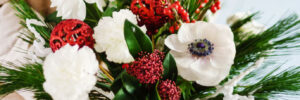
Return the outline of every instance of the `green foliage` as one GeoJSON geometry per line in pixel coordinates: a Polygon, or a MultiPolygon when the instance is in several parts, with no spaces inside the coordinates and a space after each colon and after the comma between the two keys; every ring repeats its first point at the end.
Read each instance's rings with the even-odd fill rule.
{"type": "Polygon", "coordinates": [[[96,54],[99,55],[99,56],[103,62],[107,65],[108,69],[111,73],[114,78],[117,78],[122,71],[123,71],[122,66],[122,64],[119,64],[108,61],[106,57],[107,57],[105,53],[101,53],[99,54],[100,53],[96,54]]]}
{"type": "Polygon", "coordinates": [[[163,79],[168,79],[172,80],[176,82],[176,81],[178,74],[177,68],[175,60],[171,54],[169,52],[165,57],[164,61],[163,62],[163,68],[164,70],[163,75],[163,79]]]}
{"type": "Polygon", "coordinates": [[[117,11],[117,8],[111,7],[112,8],[108,8],[103,12],[103,16],[112,16],[112,13],[115,11],[117,11]]]}
{"type": "MultiPolygon", "coordinates": [[[[243,41],[241,38],[242,36],[240,35],[244,32],[240,30],[241,27],[249,22],[254,19],[255,15],[256,17],[258,13],[253,13],[255,14],[252,14],[245,18],[241,20],[239,20],[232,25],[231,24],[231,29],[234,35],[234,40],[236,44],[238,44],[243,41]]],[[[249,34],[251,34],[250,32],[249,34]]],[[[253,34],[252,36],[254,36],[253,34]]]]}
{"type": "Polygon", "coordinates": [[[300,22],[297,15],[292,15],[280,21],[279,21],[274,25],[265,31],[260,34],[252,36],[251,36],[247,39],[241,42],[236,47],[236,57],[234,61],[235,62],[232,68],[230,73],[231,77],[235,75],[236,75],[248,65],[262,57],[264,57],[280,55],[279,53],[290,54],[286,51],[298,49],[299,51],[300,44],[298,43],[300,39],[300,33],[298,33],[298,32],[300,28],[300,22]]]}
{"type": "Polygon", "coordinates": [[[2,73],[5,75],[1,75],[0,78],[0,82],[4,82],[0,84],[0,95],[5,95],[13,92],[17,90],[23,89],[27,89],[33,91],[35,94],[35,98],[41,100],[51,100],[51,97],[45,92],[43,88],[43,84],[45,81],[43,73],[42,65],[37,63],[33,64],[27,64],[22,67],[18,66],[13,66],[17,69],[13,69],[2,66],[0,66],[0,73],[2,73]]]}
{"type": "Polygon", "coordinates": [[[252,85],[246,87],[240,91],[237,91],[237,93],[242,95],[246,95],[252,92],[255,92],[253,93],[256,98],[262,98],[267,99],[270,95],[279,93],[281,94],[285,92],[289,93],[292,92],[296,92],[300,90],[300,66],[297,67],[290,67],[278,73],[278,70],[280,67],[272,71],[264,77],[258,82],[252,85]]]}
{"type": "Polygon", "coordinates": [[[91,4],[87,3],[85,3],[86,5],[86,10],[87,14],[86,12],[86,17],[84,21],[86,23],[91,27],[93,28],[97,25],[99,20],[102,16],[102,13],[98,8],[96,3],[91,4]]]}
{"type": "MultiPolygon", "coordinates": [[[[10,0],[11,3],[13,7],[17,12],[16,16],[18,16],[21,20],[20,24],[27,28],[26,24],[25,23],[26,19],[35,19],[39,21],[41,21],[43,22],[36,14],[26,2],[25,0],[10,0]]],[[[36,30],[42,37],[46,42],[45,47],[49,47],[49,43],[50,35],[52,29],[48,28],[53,26],[50,26],[52,25],[47,24],[46,23],[47,27],[38,26],[36,25],[32,25],[36,30]]],[[[25,35],[25,37],[20,36],[22,37],[20,38],[26,42],[31,43],[32,43],[32,38],[35,38],[33,37],[27,37],[30,36],[35,36],[33,35],[25,35]]],[[[31,34],[33,33],[28,33],[31,34]]]]}
{"type": "Polygon", "coordinates": [[[53,12],[53,13],[48,15],[45,19],[45,22],[50,23],[54,23],[55,25],[62,21],[62,17],[57,17],[57,11],[53,12]]]}
{"type": "Polygon", "coordinates": [[[152,43],[150,39],[146,34],[142,32],[140,28],[130,22],[131,21],[126,20],[124,26],[124,33],[126,42],[129,49],[129,51],[134,58],[138,57],[139,55],[137,54],[141,52],[141,51],[145,52],[149,52],[151,53],[153,49],[152,43]]]}
{"type": "Polygon", "coordinates": [[[182,77],[178,76],[177,78],[176,85],[179,86],[180,90],[181,90],[182,96],[184,100],[190,100],[192,95],[192,92],[195,91],[194,86],[193,88],[192,82],[188,81],[183,79],[182,77]]]}

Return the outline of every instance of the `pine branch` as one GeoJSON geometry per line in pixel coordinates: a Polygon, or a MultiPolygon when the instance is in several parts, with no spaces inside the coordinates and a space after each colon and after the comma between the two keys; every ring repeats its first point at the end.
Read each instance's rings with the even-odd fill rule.
{"type": "Polygon", "coordinates": [[[23,66],[25,67],[15,66],[14,65],[15,69],[11,69],[0,65],[0,73],[2,73],[5,75],[1,75],[0,78],[0,82],[2,82],[2,84],[0,86],[0,95],[5,95],[13,92],[17,90],[24,89],[32,91],[35,93],[35,99],[46,100],[44,99],[49,100],[51,99],[50,95],[45,92],[43,88],[43,84],[45,80],[44,78],[42,66],[41,64],[36,63],[34,64],[27,64],[23,66]]]}
{"type": "MultiPolygon", "coordinates": [[[[25,0],[10,0],[10,2],[15,10],[17,11],[16,16],[18,16],[21,20],[20,24],[24,27],[27,28],[26,23],[26,19],[35,19],[39,21],[42,21],[43,23],[42,19],[40,19],[32,9],[26,2],[25,0]]],[[[49,24],[44,23],[49,27],[42,27],[40,26],[32,25],[42,37],[46,42],[46,43],[45,47],[49,47],[49,43],[50,35],[52,29],[50,28],[53,27],[49,24]]],[[[20,39],[24,40],[29,43],[32,44],[32,43],[27,40],[32,40],[30,39],[35,38],[34,35],[25,35],[28,36],[32,36],[28,38],[29,37],[23,37],[20,39]]],[[[31,34],[33,33],[29,33],[27,34],[31,34]]]]}
{"type": "Polygon", "coordinates": [[[275,69],[269,73],[258,82],[252,85],[246,87],[240,91],[237,91],[235,92],[241,95],[248,95],[252,93],[253,91],[253,95],[257,98],[261,98],[266,99],[270,96],[276,94],[281,94],[286,93],[290,94],[293,92],[295,92],[300,91],[300,66],[297,67],[290,67],[285,70],[278,73],[279,74],[274,74],[279,71],[277,70],[281,67],[279,67],[275,69]]]}
{"type": "Polygon", "coordinates": [[[300,37],[300,33],[298,33],[298,32],[300,28],[300,22],[297,15],[292,15],[280,21],[279,21],[274,25],[270,28],[260,34],[253,36],[251,36],[247,39],[243,41],[239,44],[236,47],[237,52],[233,67],[232,68],[230,73],[230,77],[231,77],[238,74],[241,70],[245,69],[248,65],[262,57],[264,57],[280,55],[279,53],[284,53],[281,51],[285,51],[286,56],[287,55],[291,53],[286,53],[286,51],[296,50],[295,49],[299,50],[300,45],[299,43],[300,37]]]}

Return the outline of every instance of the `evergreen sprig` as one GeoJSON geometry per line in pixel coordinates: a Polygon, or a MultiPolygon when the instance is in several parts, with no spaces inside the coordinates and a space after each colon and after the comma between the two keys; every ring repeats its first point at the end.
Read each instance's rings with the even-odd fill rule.
{"type": "Polygon", "coordinates": [[[252,94],[257,98],[267,99],[270,96],[274,94],[280,94],[287,93],[296,92],[300,90],[300,66],[294,67],[290,67],[278,73],[278,69],[280,69],[280,67],[287,67],[285,66],[280,66],[269,73],[258,82],[252,85],[248,86],[247,86],[239,91],[237,91],[235,92],[241,95],[247,95],[252,94]]]}
{"type": "Polygon", "coordinates": [[[51,100],[51,99],[50,95],[45,92],[43,88],[43,84],[45,80],[44,78],[42,66],[43,65],[36,63],[32,64],[26,64],[23,66],[18,66],[12,65],[16,68],[13,69],[5,67],[1,65],[0,66],[0,73],[2,73],[5,75],[1,75],[0,78],[0,83],[1,81],[0,88],[0,95],[6,95],[13,92],[17,90],[23,89],[33,91],[35,94],[35,98],[41,100],[51,100]]]}
{"type": "Polygon", "coordinates": [[[300,43],[299,45],[300,35],[299,31],[300,27],[300,22],[297,15],[292,15],[280,21],[279,21],[274,25],[265,31],[257,35],[253,35],[248,38],[245,40],[240,42],[236,47],[237,54],[236,55],[233,66],[230,73],[231,77],[235,75],[236,75],[248,65],[262,57],[275,56],[282,55],[282,52],[283,53],[287,55],[291,52],[287,53],[287,51],[298,50],[300,49],[300,43]]]}
{"type": "MultiPolygon", "coordinates": [[[[26,2],[25,0],[10,0],[10,4],[11,3],[13,8],[17,11],[16,16],[18,16],[21,20],[20,24],[24,27],[27,28],[26,23],[26,19],[36,19],[36,20],[44,22],[43,20],[38,17],[38,16],[26,2]]],[[[46,42],[45,47],[49,47],[49,42],[51,30],[52,26],[49,24],[43,23],[48,26],[46,27],[39,26],[35,25],[32,25],[41,36],[46,42]]],[[[28,34],[22,36],[22,33],[20,37],[20,38],[26,42],[32,44],[33,42],[32,38],[35,38],[33,34],[28,31],[28,34]]]]}

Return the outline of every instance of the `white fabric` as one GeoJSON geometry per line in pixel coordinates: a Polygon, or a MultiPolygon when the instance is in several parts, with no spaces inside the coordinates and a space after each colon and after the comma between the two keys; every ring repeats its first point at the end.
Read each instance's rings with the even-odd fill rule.
{"type": "MultiPolygon", "coordinates": [[[[29,44],[25,42],[18,38],[19,34],[19,32],[17,31],[21,30],[21,26],[19,23],[19,18],[15,16],[15,11],[12,9],[10,4],[6,3],[0,9],[0,53],[0,63],[4,63],[7,61],[13,62],[19,64],[20,64],[25,61],[24,57],[26,57],[26,54],[22,53],[21,52],[28,49],[29,45],[29,44]]],[[[33,95],[31,92],[25,91],[18,91],[19,94],[26,100],[33,100],[33,95]]],[[[0,3],[3,3],[2,0],[1,1],[0,3]]],[[[5,1],[7,0],[3,0],[5,1]]]]}

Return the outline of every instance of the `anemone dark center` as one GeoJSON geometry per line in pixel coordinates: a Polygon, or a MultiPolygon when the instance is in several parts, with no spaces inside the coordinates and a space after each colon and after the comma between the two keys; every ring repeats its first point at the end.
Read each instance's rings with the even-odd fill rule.
{"type": "Polygon", "coordinates": [[[204,56],[210,55],[213,51],[214,50],[213,43],[212,43],[206,39],[196,39],[196,40],[188,45],[188,48],[191,54],[197,56],[201,57],[204,56]]]}

